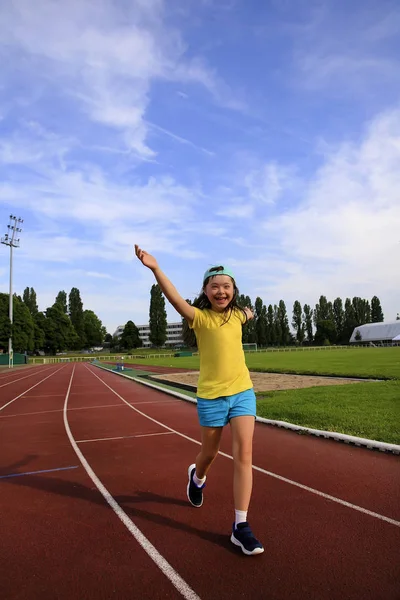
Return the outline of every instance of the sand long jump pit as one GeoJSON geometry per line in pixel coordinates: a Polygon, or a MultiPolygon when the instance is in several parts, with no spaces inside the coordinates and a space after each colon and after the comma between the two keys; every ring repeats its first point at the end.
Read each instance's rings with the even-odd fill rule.
{"type": "MultiPolygon", "coordinates": [[[[347,378],[315,376],[251,372],[250,374],[254,387],[255,392],[261,392],[283,390],[307,388],[319,386],[346,385],[368,381],[352,378],[347,378]]],[[[199,373],[198,371],[184,373],[173,373],[162,375],[153,375],[151,379],[158,380],[175,385],[183,384],[185,386],[192,386],[194,392],[196,389],[199,373]]]]}

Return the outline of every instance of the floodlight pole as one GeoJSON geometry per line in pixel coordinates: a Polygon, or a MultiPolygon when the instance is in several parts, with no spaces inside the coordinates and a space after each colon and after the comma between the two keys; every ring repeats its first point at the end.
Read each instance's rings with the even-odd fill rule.
{"type": "Polygon", "coordinates": [[[20,238],[16,239],[16,234],[21,232],[23,230],[18,226],[23,223],[23,219],[10,214],[10,222],[8,226],[8,231],[2,239],[1,237],[1,243],[10,247],[10,265],[9,288],[9,317],[11,328],[8,347],[9,363],[9,368],[13,368],[13,355],[12,336],[13,314],[13,293],[12,289],[13,275],[13,248],[19,247],[20,238]]]}

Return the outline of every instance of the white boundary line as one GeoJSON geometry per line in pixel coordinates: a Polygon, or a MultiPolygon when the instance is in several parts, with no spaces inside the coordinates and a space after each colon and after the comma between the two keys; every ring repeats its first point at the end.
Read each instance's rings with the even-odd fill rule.
{"type": "MultiPolygon", "coordinates": [[[[8,415],[4,415],[0,416],[0,420],[2,419],[20,417],[25,416],[40,415],[44,414],[51,413],[63,412],[63,409],[51,409],[53,410],[40,411],[24,413],[8,415]]],[[[87,410],[103,408],[119,408],[124,405],[118,404],[112,405],[103,405],[86,407],[82,407],[70,408],[70,412],[74,411],[83,410],[87,410]]],[[[65,394],[61,395],[65,398],[65,394]]],[[[58,396],[60,395],[55,395],[58,396]]]]}
{"type": "MultiPolygon", "coordinates": [[[[18,413],[9,415],[0,415],[0,419],[6,419],[27,416],[40,415],[44,414],[51,413],[63,412],[63,409],[54,409],[50,410],[22,413],[18,413]]],[[[103,405],[80,407],[70,408],[69,410],[70,412],[74,411],[87,410],[109,408],[120,408],[125,407],[121,404],[114,404],[110,405],[103,405]]],[[[134,403],[135,406],[140,405],[159,404],[174,403],[178,400],[171,400],[166,402],[162,401],[146,402],[142,402],[134,403]]],[[[54,397],[63,396],[65,394],[55,394],[54,397]]],[[[31,396],[28,398],[37,397],[35,396],[31,396]]]]}
{"type": "Polygon", "coordinates": [[[138,438],[160,436],[173,435],[173,432],[166,431],[168,432],[163,432],[144,434],[131,435],[105,438],[92,439],[76,440],[76,444],[89,443],[91,442],[108,441],[138,438]]]}
{"type": "MultiPolygon", "coordinates": [[[[253,469],[274,478],[314,494],[321,497],[375,518],[388,523],[397,527],[400,527],[400,521],[395,520],[380,514],[343,500],[292,480],[266,470],[258,466],[252,465],[253,469]]],[[[118,397],[135,411],[148,419],[186,439],[200,445],[202,443],[166,425],[147,415],[133,406],[92,371],[90,372],[97,378],[118,397]]],[[[219,451],[219,454],[229,459],[233,460],[232,456],[223,452],[219,451]]],[[[162,389],[158,389],[158,391],[165,391],[162,389]]],[[[150,385],[151,388],[156,386],[150,385]]],[[[142,383],[139,379],[138,383],[142,383]]],[[[191,397],[189,401],[193,401],[191,397]]],[[[107,371],[109,369],[103,369],[107,371]]],[[[127,378],[131,380],[133,378],[127,378]]]]}
{"type": "Polygon", "coordinates": [[[65,399],[63,415],[66,432],[70,442],[83,467],[103,497],[132,535],[143,549],[186,600],[200,600],[199,596],[193,590],[173,568],[136,526],[108,491],[94,472],[78,446],[71,432],[68,421],[67,413],[68,401],[75,369],[74,365],[65,399]]]}
{"type": "MultiPolygon", "coordinates": [[[[0,385],[0,388],[7,386],[22,380],[30,377],[34,374],[37,374],[35,373],[31,373],[31,374],[24,376],[26,377],[21,377],[17,379],[14,379],[14,380],[0,385]]],[[[45,372],[48,372],[49,369],[46,369],[45,372]]]]}
{"type": "Polygon", "coordinates": [[[0,411],[7,407],[9,405],[22,396],[23,396],[28,393],[31,389],[33,389],[46,380],[61,370],[64,366],[54,371],[49,375],[43,379],[41,380],[30,388],[26,390],[4,405],[0,407],[0,411]]]}

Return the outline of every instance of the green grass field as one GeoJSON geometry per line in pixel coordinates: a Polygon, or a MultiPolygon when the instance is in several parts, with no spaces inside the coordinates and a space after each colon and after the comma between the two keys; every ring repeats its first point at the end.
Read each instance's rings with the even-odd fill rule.
{"type": "MultiPolygon", "coordinates": [[[[358,348],[331,350],[320,349],[301,351],[246,353],[246,361],[250,370],[265,372],[292,373],[314,375],[326,375],[384,379],[400,379],[400,346],[390,348],[358,348]]],[[[125,362],[131,362],[146,365],[168,366],[195,369],[199,368],[199,356],[174,358],[171,354],[171,357],[141,359],[136,357],[129,358],[125,357],[125,362]]]]}
{"type": "MultiPolygon", "coordinates": [[[[250,353],[246,355],[246,362],[251,371],[342,376],[390,380],[375,383],[369,382],[346,386],[331,386],[263,393],[257,393],[257,414],[265,418],[284,421],[312,428],[339,432],[400,445],[400,347],[393,348],[364,348],[286,352],[250,353]]],[[[138,359],[133,357],[131,361],[141,365],[155,365],[199,369],[199,358],[197,357],[138,359]]]]}
{"type": "Polygon", "coordinates": [[[400,381],[387,381],[376,383],[363,383],[355,385],[320,387],[257,394],[257,414],[262,417],[275,420],[281,420],[306,427],[338,432],[365,438],[383,441],[389,443],[400,444],[400,381]]]}

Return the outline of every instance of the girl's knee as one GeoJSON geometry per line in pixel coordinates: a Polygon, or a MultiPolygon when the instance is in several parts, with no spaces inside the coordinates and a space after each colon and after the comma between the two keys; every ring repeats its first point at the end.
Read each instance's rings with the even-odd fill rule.
{"type": "Polygon", "coordinates": [[[234,463],[239,465],[242,466],[247,466],[252,465],[252,448],[245,448],[241,447],[236,449],[233,453],[233,455],[234,463]]]}

